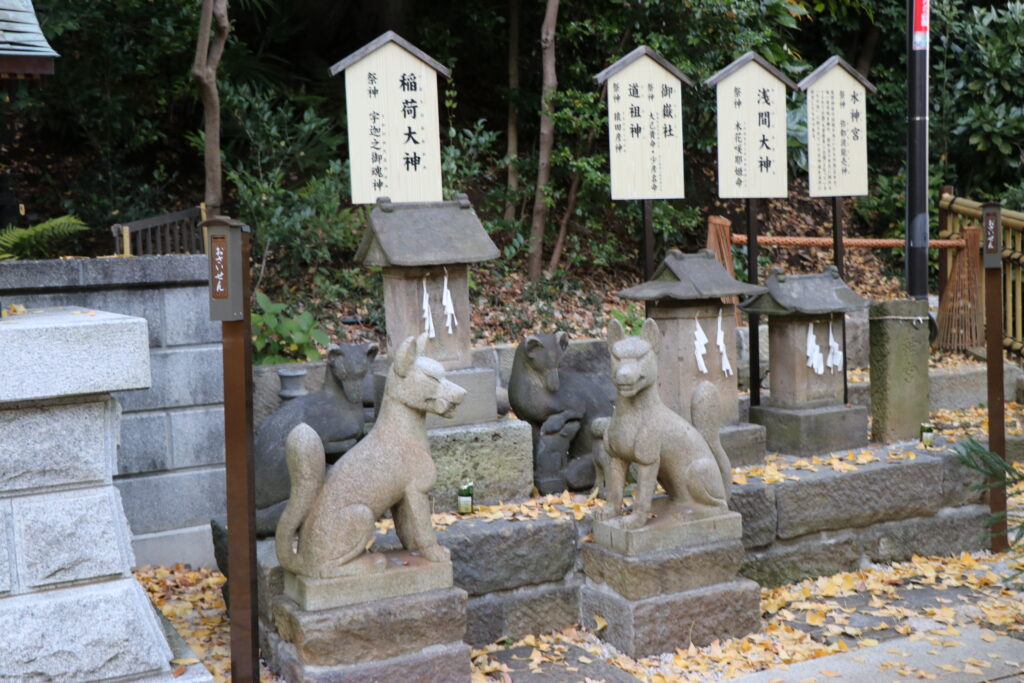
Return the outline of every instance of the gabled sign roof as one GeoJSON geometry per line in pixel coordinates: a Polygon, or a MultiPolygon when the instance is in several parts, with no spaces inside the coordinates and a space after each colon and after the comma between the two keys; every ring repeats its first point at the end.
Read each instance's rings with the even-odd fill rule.
{"type": "Polygon", "coordinates": [[[15,75],[48,75],[54,72],[53,59],[60,56],[52,48],[43,34],[34,10],[31,0],[0,0],[0,76],[15,75]]]}
{"type": "Polygon", "coordinates": [[[693,87],[694,83],[677,68],[655,50],[647,46],[639,46],[597,74],[594,78],[598,84],[602,84],[608,79],[642,57],[646,56],[652,59],[689,87],[693,87]]]}
{"type": "Polygon", "coordinates": [[[834,55],[819,66],[800,82],[797,87],[801,90],[805,91],[818,80],[834,67],[839,66],[862,85],[868,91],[873,94],[877,92],[877,88],[870,82],[858,71],[847,62],[837,55],[834,55]]]}
{"type": "Polygon", "coordinates": [[[330,72],[332,76],[336,75],[389,42],[393,42],[447,78],[451,78],[451,71],[446,67],[406,40],[393,31],[389,30],[363,47],[344,58],[330,67],[330,72]]]}
{"type": "Polygon", "coordinates": [[[722,80],[731,75],[752,61],[758,64],[779,80],[789,88],[793,90],[797,89],[797,85],[763,57],[753,51],[749,51],[733,62],[706,80],[703,84],[707,88],[715,85],[722,80]]]}

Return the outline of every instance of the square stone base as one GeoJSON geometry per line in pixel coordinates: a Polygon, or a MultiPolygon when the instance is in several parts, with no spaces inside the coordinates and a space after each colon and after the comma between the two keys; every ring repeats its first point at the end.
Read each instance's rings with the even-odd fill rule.
{"type": "Polygon", "coordinates": [[[764,425],[767,431],[767,450],[795,455],[807,456],[841,450],[859,448],[867,445],[867,407],[855,405],[846,406],[837,405],[806,409],[793,409],[768,406],[750,406],[750,421],[764,425]]]}
{"type": "Polygon", "coordinates": [[[744,557],[743,543],[737,539],[704,545],[677,548],[630,556],[593,543],[582,543],[583,568],[587,578],[596,583],[604,584],[626,599],[637,600],[694,589],[730,581],[736,577],[744,557]]]}
{"type": "Polygon", "coordinates": [[[461,641],[466,631],[467,613],[467,593],[462,589],[448,588],[331,609],[310,611],[302,609],[287,596],[279,596],[273,600],[273,622],[278,636],[291,647],[295,657],[305,666],[323,667],[346,666],[389,659],[417,652],[425,648],[461,641]]]}
{"type": "MultiPolygon", "coordinates": [[[[378,569],[374,567],[362,569],[353,568],[355,573],[339,577],[320,579],[284,572],[284,593],[305,610],[321,610],[451,587],[453,583],[453,571],[451,562],[431,562],[418,555],[406,550],[384,552],[385,567],[378,569]]],[[[365,564],[367,556],[355,560],[365,564]]]]}
{"type": "Polygon", "coordinates": [[[758,584],[745,578],[695,589],[660,595],[636,601],[627,600],[606,585],[588,581],[581,589],[580,603],[582,626],[591,629],[597,629],[597,615],[608,623],[597,635],[631,657],[647,656],[687,648],[691,642],[697,646],[704,646],[716,639],[741,636],[760,629],[760,588],[758,584]]]}
{"type": "Polygon", "coordinates": [[[669,499],[663,496],[652,501],[651,511],[655,516],[641,529],[625,530],[620,527],[621,516],[607,521],[595,521],[593,525],[593,542],[627,555],[637,555],[671,549],[739,539],[742,535],[742,516],[738,513],[725,509],[718,515],[702,517],[690,517],[683,513],[669,512],[669,499]]]}
{"type": "MultiPolygon", "coordinates": [[[[498,417],[496,388],[497,382],[495,370],[490,368],[468,368],[446,371],[445,378],[465,389],[467,393],[462,402],[456,409],[451,418],[445,418],[428,413],[425,426],[429,429],[469,425],[495,421],[498,417]]],[[[387,372],[374,373],[374,384],[375,404],[379,409],[384,393],[384,388],[387,372]]]]}
{"type": "Polygon", "coordinates": [[[720,430],[720,440],[732,467],[740,467],[764,464],[766,445],[766,431],[763,425],[744,422],[742,423],[725,425],[720,430]]]}
{"type": "Polygon", "coordinates": [[[290,683],[393,683],[397,681],[414,681],[418,683],[436,683],[469,682],[471,678],[470,646],[460,641],[430,646],[414,652],[386,659],[334,666],[319,666],[304,664],[296,653],[294,647],[274,634],[269,634],[268,639],[272,669],[290,683]]]}

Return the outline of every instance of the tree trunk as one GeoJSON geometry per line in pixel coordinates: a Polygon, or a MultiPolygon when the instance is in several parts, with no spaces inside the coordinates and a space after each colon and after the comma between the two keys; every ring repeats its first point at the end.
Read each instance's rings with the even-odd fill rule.
{"type": "Polygon", "coordinates": [[[508,196],[505,204],[504,219],[508,221],[514,220],[516,216],[515,200],[519,189],[519,180],[516,165],[518,154],[518,140],[517,99],[519,88],[519,64],[520,0],[509,0],[508,14],[509,18],[508,78],[510,95],[508,104],[507,141],[506,155],[509,161],[507,171],[507,186],[508,196]]]}
{"type": "Polygon", "coordinates": [[[872,24],[868,29],[859,54],[855,69],[862,75],[867,77],[873,62],[879,40],[881,35],[881,31],[877,25],[872,24]]]}
{"type": "Polygon", "coordinates": [[[553,106],[553,96],[557,88],[555,52],[555,38],[559,0],[547,0],[546,9],[541,31],[542,61],[542,97],[539,142],[538,172],[531,227],[528,264],[528,276],[531,281],[538,281],[542,274],[543,241],[548,207],[545,195],[550,178],[550,159],[553,146],[554,129],[552,116],[553,106]]]}
{"type": "Polygon", "coordinates": [[[216,75],[230,29],[227,0],[203,0],[192,75],[198,86],[204,110],[204,151],[205,185],[204,201],[208,217],[220,215],[223,203],[222,172],[220,152],[220,106],[216,75]],[[211,41],[211,28],[213,32],[211,41]]]}

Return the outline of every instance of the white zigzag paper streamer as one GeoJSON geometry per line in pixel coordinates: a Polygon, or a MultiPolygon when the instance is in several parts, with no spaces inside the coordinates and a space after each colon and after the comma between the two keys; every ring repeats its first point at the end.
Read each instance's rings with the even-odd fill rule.
{"type": "Polygon", "coordinates": [[[698,319],[695,315],[695,344],[694,348],[696,360],[698,368],[701,373],[707,374],[708,370],[704,358],[706,351],[706,346],[709,341],[702,329],[698,319]]]}

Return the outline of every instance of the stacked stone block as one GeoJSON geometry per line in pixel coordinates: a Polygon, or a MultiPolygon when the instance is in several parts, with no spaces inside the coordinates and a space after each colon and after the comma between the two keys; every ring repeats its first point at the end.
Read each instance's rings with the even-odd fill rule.
{"type": "Polygon", "coordinates": [[[134,561],[127,522],[114,481],[121,411],[109,392],[148,387],[150,370],[145,320],[84,309],[68,308],[53,311],[33,310],[0,322],[0,348],[4,348],[4,362],[0,370],[0,676],[21,680],[129,680],[165,676],[170,681],[169,662],[172,656],[155,611],[131,572],[134,561]]]}
{"type": "Polygon", "coordinates": [[[655,502],[655,517],[642,529],[622,531],[615,521],[594,523],[594,541],[583,544],[583,567],[586,579],[579,596],[582,625],[597,631],[600,637],[632,657],[652,655],[688,647],[690,643],[703,647],[715,639],[746,635],[760,627],[760,587],[751,580],[736,577],[743,558],[741,516],[733,511],[711,518],[680,522],[656,505],[663,500],[655,502]]]}
{"type": "MultiPolygon", "coordinates": [[[[148,326],[147,342],[152,378],[150,388],[115,392],[122,406],[121,443],[115,476],[129,521],[135,555],[140,565],[188,562],[196,566],[214,564],[208,519],[224,512],[224,453],[220,325],[209,320],[207,297],[208,260],[205,255],[167,255],[114,258],[7,262],[0,269],[0,300],[30,307],[77,306],[144,318],[148,326]]],[[[115,356],[120,351],[105,346],[100,353],[115,356]]]]}
{"type": "Polygon", "coordinates": [[[871,378],[870,389],[873,440],[884,443],[918,439],[921,422],[927,422],[929,414],[929,388],[928,365],[929,352],[928,329],[929,314],[927,300],[904,300],[883,302],[873,305],[869,311],[870,319],[871,378]]]}

